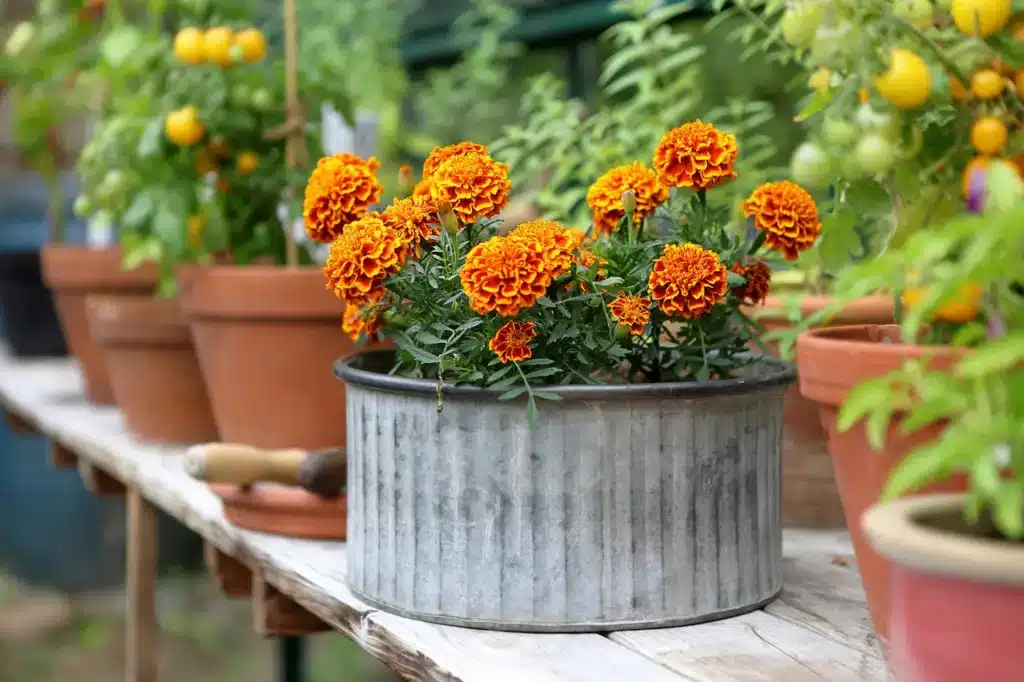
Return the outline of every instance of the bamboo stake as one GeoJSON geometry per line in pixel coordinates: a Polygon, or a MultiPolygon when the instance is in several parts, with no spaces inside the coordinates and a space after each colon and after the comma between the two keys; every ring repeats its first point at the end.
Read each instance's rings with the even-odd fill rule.
{"type": "MultiPolygon", "coordinates": [[[[286,140],[285,159],[288,170],[294,170],[305,164],[308,151],[305,144],[304,118],[298,92],[298,57],[296,9],[295,0],[284,0],[285,57],[286,79],[286,108],[289,127],[286,140]]],[[[286,249],[286,266],[293,267],[298,264],[298,249],[291,223],[285,227],[286,249]]],[[[290,198],[295,188],[289,187],[288,192],[290,198]]]]}

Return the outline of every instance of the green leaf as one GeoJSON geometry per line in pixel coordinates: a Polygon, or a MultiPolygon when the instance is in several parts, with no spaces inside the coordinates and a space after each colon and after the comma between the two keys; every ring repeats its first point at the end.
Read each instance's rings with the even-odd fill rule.
{"type": "Polygon", "coordinates": [[[827,108],[834,96],[835,90],[831,88],[823,88],[816,91],[809,104],[794,117],[794,122],[800,122],[804,121],[827,108]]]}
{"type": "Polygon", "coordinates": [[[544,367],[530,372],[526,375],[528,379],[540,378],[560,374],[563,370],[558,367],[544,367]]]}
{"type": "Polygon", "coordinates": [[[427,331],[421,331],[416,334],[416,340],[427,345],[444,345],[446,341],[427,331]]]}
{"type": "Polygon", "coordinates": [[[526,386],[518,386],[501,394],[498,398],[498,400],[509,400],[517,397],[521,395],[528,390],[526,386]]]}
{"type": "Polygon", "coordinates": [[[951,470],[954,462],[961,456],[954,440],[940,439],[932,444],[917,449],[905,457],[893,471],[888,480],[882,496],[882,500],[892,500],[919,489],[942,477],[951,470]]]}
{"type": "Polygon", "coordinates": [[[969,379],[995,375],[1019,367],[1024,361],[1024,331],[1014,331],[997,340],[988,342],[959,362],[956,369],[958,375],[969,379]]]}
{"type": "Polygon", "coordinates": [[[891,391],[891,381],[889,377],[882,377],[866,381],[853,388],[848,394],[839,412],[837,426],[840,432],[848,431],[851,427],[877,409],[879,405],[886,402],[891,391]]]}
{"type": "Polygon", "coordinates": [[[101,51],[105,60],[112,66],[119,67],[139,48],[143,40],[142,34],[137,28],[130,26],[122,26],[111,31],[104,39],[101,45],[101,51]]]}
{"type": "Polygon", "coordinates": [[[513,364],[507,364],[499,370],[491,375],[488,379],[488,383],[492,383],[497,381],[509,374],[516,366],[513,364]]]}
{"type": "Polygon", "coordinates": [[[554,360],[547,358],[534,358],[521,363],[524,366],[538,366],[549,365],[554,364],[554,360]]]}
{"type": "Polygon", "coordinates": [[[135,229],[142,228],[151,215],[153,211],[155,204],[152,197],[149,192],[142,192],[137,194],[132,202],[121,216],[121,225],[126,228],[131,229],[135,229]]]}
{"type": "Polygon", "coordinates": [[[995,504],[993,514],[994,520],[1001,533],[1009,538],[1018,540],[1024,537],[1024,487],[1019,480],[1001,482],[998,492],[995,497],[995,504]]]}
{"type": "Polygon", "coordinates": [[[546,391],[534,391],[533,395],[538,398],[554,401],[559,401],[563,399],[561,395],[546,391]]]}
{"type": "Polygon", "coordinates": [[[998,464],[990,452],[986,451],[982,455],[977,457],[972,464],[970,473],[971,481],[971,487],[985,497],[994,498],[998,493],[1000,485],[1000,474],[998,464]]]}

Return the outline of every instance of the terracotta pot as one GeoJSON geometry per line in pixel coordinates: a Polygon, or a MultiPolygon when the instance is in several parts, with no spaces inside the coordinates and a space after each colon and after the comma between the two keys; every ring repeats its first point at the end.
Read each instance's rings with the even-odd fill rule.
{"type": "Polygon", "coordinates": [[[150,263],[128,272],[122,269],[122,253],[119,248],[93,249],[86,246],[50,243],[42,249],[42,264],[44,281],[54,294],[58,315],[71,352],[79,362],[84,378],[86,399],[97,404],[113,404],[115,400],[103,353],[90,336],[86,318],[85,299],[88,294],[100,293],[151,297],[155,290],[158,276],[156,267],[150,263]]]}
{"type": "Polygon", "coordinates": [[[190,330],[176,299],[90,294],[85,301],[91,337],[103,349],[114,393],[129,431],[140,440],[167,443],[191,443],[217,440],[218,436],[206,390],[193,346],[190,330]]]}
{"type": "Polygon", "coordinates": [[[966,495],[928,495],[874,507],[864,517],[863,526],[872,544],[892,562],[891,579],[889,662],[900,682],[1018,682],[1024,678],[1024,659],[1020,651],[1024,635],[1024,543],[1008,541],[966,526],[961,517],[966,495]]]}
{"type": "MultiPolygon", "coordinates": [[[[814,403],[802,396],[795,384],[786,390],[784,407],[783,458],[783,520],[786,525],[811,528],[841,528],[845,526],[845,519],[830,457],[827,448],[827,437],[814,403]]],[[[857,299],[841,310],[830,322],[831,326],[853,324],[884,324],[893,322],[893,303],[890,297],[874,296],[857,299]]],[[[755,317],[770,331],[792,329],[792,324],[787,317],[786,298],[778,296],[769,296],[763,305],[746,311],[755,317]]],[[[827,307],[833,300],[828,296],[808,295],[801,297],[799,307],[801,316],[805,318],[827,307]]],[[[777,344],[768,343],[773,352],[778,354],[777,344]]]]}
{"type": "Polygon", "coordinates": [[[292,447],[312,449],[345,445],[345,420],[338,417],[340,406],[345,405],[344,385],[333,379],[331,367],[336,357],[350,354],[356,346],[340,329],[344,305],[326,290],[321,269],[314,267],[213,266],[184,269],[179,288],[182,305],[189,319],[201,367],[222,440],[269,449],[292,447]]]}
{"type": "Polygon", "coordinates": [[[221,498],[226,518],[237,526],[251,530],[286,536],[325,540],[342,540],[346,539],[347,515],[347,502],[344,496],[334,500],[327,500],[296,487],[260,484],[245,489],[235,485],[210,485],[211,490],[221,498]]]}
{"type": "MultiPolygon", "coordinates": [[[[797,358],[799,385],[802,395],[817,404],[822,424],[825,429],[846,519],[851,535],[872,618],[877,632],[883,640],[888,636],[889,567],[887,561],[868,544],[861,529],[860,518],[869,507],[877,502],[892,469],[911,451],[938,436],[944,426],[938,423],[907,436],[900,433],[902,419],[898,413],[890,423],[882,451],[876,451],[870,446],[864,424],[860,422],[841,434],[837,428],[837,412],[850,390],[863,381],[882,376],[900,368],[907,358],[925,359],[933,369],[949,369],[961,354],[958,350],[946,347],[907,345],[899,342],[899,327],[895,325],[861,325],[817,329],[801,334],[797,342],[797,358]]],[[[925,492],[965,490],[963,477],[953,477],[937,483],[925,492]]]]}

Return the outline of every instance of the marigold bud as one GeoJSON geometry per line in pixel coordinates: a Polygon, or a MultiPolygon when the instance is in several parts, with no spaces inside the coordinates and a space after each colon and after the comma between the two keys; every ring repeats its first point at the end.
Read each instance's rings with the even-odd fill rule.
{"type": "Polygon", "coordinates": [[[410,165],[404,165],[400,167],[398,177],[399,188],[402,196],[407,197],[412,195],[416,183],[413,174],[412,169],[410,165]]]}
{"type": "Polygon", "coordinates": [[[634,214],[637,206],[636,196],[633,190],[627,190],[621,194],[622,205],[626,215],[632,224],[634,214]]]}
{"type": "Polygon", "coordinates": [[[447,200],[441,199],[436,202],[440,221],[445,230],[452,234],[456,233],[458,229],[458,221],[454,213],[452,206],[447,200]]]}

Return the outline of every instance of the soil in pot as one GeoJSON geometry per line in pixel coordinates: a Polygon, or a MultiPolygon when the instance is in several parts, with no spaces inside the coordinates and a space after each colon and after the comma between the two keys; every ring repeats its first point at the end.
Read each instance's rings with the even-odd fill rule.
{"type": "Polygon", "coordinates": [[[345,420],[338,417],[338,406],[345,404],[345,386],[334,380],[330,369],[335,358],[355,350],[353,342],[340,330],[344,304],[326,290],[321,269],[313,267],[281,267],[252,265],[187,268],[180,282],[180,298],[189,321],[221,438],[225,441],[270,449],[296,447],[310,450],[345,444],[345,420]]]}
{"type": "Polygon", "coordinates": [[[347,383],[348,447],[348,585],[362,599],[391,613],[444,624],[511,631],[576,632],[671,626],[720,619],[759,608],[776,596],[782,587],[780,488],[783,392],[795,378],[791,366],[767,357],[744,368],[744,378],[725,381],[623,385],[587,385],[550,388],[563,399],[540,405],[535,429],[527,422],[525,398],[499,401],[500,391],[445,385],[440,412],[437,382],[390,375],[395,353],[378,349],[338,361],[334,371],[347,383]]]}
{"type": "Polygon", "coordinates": [[[118,248],[96,249],[85,246],[52,243],[46,245],[42,252],[43,279],[54,296],[61,325],[72,353],[80,363],[84,379],[86,399],[98,404],[114,404],[115,398],[103,352],[90,336],[86,315],[85,298],[92,293],[128,295],[151,297],[155,291],[157,280],[157,269],[151,263],[130,271],[122,270],[122,251],[118,248]]]}
{"type": "MultiPolygon", "coordinates": [[[[889,589],[889,562],[866,541],[860,522],[862,514],[877,502],[892,470],[909,452],[937,437],[943,428],[939,423],[908,435],[899,433],[902,421],[898,414],[890,423],[882,452],[870,446],[864,424],[860,422],[841,434],[837,427],[838,411],[850,390],[863,381],[885,375],[900,368],[907,358],[929,359],[930,366],[937,369],[952,367],[959,355],[954,349],[938,346],[920,346],[901,343],[898,325],[859,325],[812,330],[801,335],[797,343],[797,359],[800,391],[804,397],[816,403],[828,440],[828,448],[834,464],[836,478],[875,629],[883,640],[888,637],[889,589]]],[[[963,477],[955,476],[937,483],[923,492],[963,491],[967,485],[963,477]]]]}
{"type": "MultiPolygon", "coordinates": [[[[788,525],[811,528],[843,528],[846,524],[839,492],[827,446],[827,437],[815,404],[801,394],[798,386],[794,385],[786,391],[784,411],[783,474],[783,520],[788,525]]],[[[831,319],[831,326],[858,324],[888,324],[893,322],[893,303],[890,297],[874,296],[855,300],[831,319]]],[[[746,311],[755,317],[770,331],[793,328],[787,317],[788,307],[785,297],[769,296],[763,305],[746,311]]],[[[799,307],[801,317],[805,318],[827,307],[832,301],[830,296],[807,295],[800,298],[799,307]]],[[[770,343],[770,349],[777,354],[777,346],[770,343]]]]}
{"type": "Polygon", "coordinates": [[[247,487],[214,484],[209,487],[221,498],[226,518],[237,526],[251,530],[285,536],[324,540],[344,540],[346,536],[347,514],[347,501],[344,496],[333,500],[324,499],[297,487],[268,484],[258,484],[247,487]]]}
{"type": "Polygon", "coordinates": [[[900,682],[1018,682],[1024,678],[1024,659],[1020,651],[1024,636],[1024,543],[1005,540],[984,527],[969,527],[962,518],[964,494],[918,496],[874,507],[864,516],[863,527],[873,545],[892,562],[891,579],[889,661],[900,682]]]}
{"type": "Polygon", "coordinates": [[[217,440],[218,436],[211,408],[194,349],[190,330],[176,299],[159,299],[150,297],[91,294],[86,299],[87,315],[91,336],[103,351],[116,401],[123,413],[127,429],[140,441],[166,443],[193,443],[217,440]]]}
{"type": "Polygon", "coordinates": [[[67,349],[51,293],[43,283],[39,251],[17,251],[13,252],[0,252],[0,305],[4,318],[3,330],[14,357],[26,358],[61,357],[67,355],[67,349]]]}

